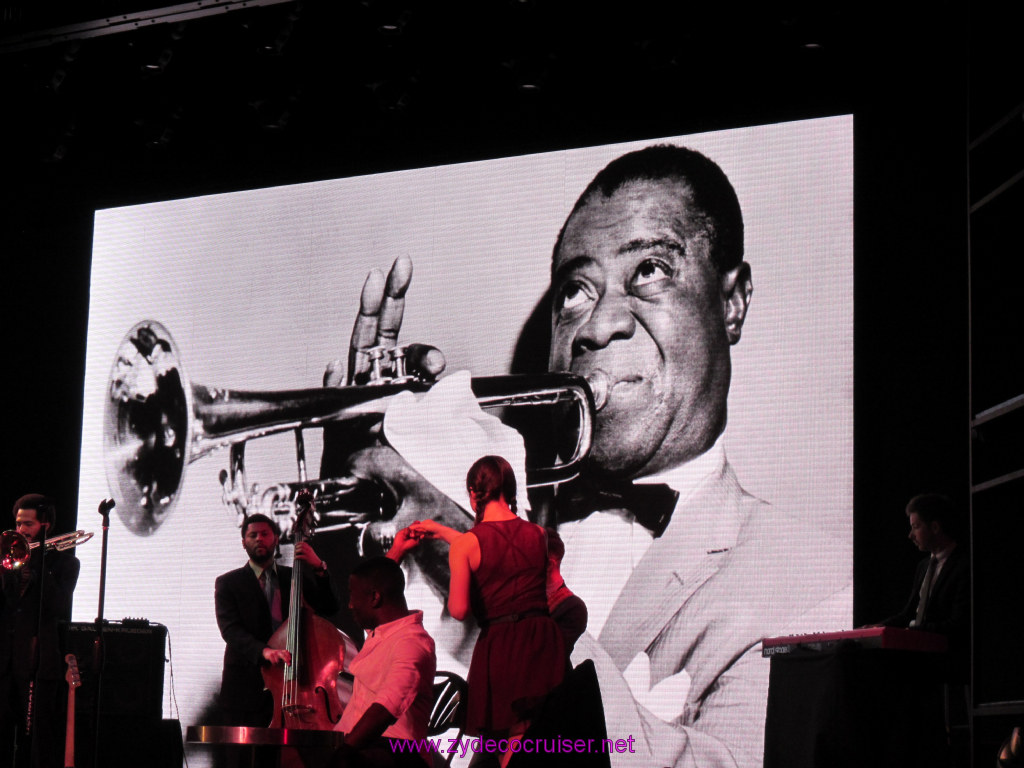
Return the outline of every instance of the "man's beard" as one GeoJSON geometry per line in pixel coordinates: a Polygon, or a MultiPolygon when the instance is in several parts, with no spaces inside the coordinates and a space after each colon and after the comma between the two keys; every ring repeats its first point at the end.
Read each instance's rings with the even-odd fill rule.
{"type": "Polygon", "coordinates": [[[263,555],[259,555],[254,551],[249,553],[250,559],[256,564],[262,567],[266,566],[274,560],[275,552],[273,548],[269,548],[263,555]]]}

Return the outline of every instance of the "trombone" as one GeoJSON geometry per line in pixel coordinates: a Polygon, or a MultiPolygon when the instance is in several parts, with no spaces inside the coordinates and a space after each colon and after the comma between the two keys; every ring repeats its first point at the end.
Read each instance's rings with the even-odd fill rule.
{"type": "MultiPolygon", "coordinates": [[[[27,563],[31,555],[31,550],[40,546],[40,542],[28,542],[25,536],[14,530],[8,530],[0,534],[0,566],[8,570],[18,570],[27,563]]],[[[65,551],[84,543],[93,537],[93,533],[79,530],[48,539],[42,542],[46,551],[65,551]]]]}

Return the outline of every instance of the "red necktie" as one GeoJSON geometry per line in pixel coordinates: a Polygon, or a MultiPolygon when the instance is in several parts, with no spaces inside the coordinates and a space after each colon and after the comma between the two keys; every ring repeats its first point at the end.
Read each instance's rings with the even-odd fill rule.
{"type": "Polygon", "coordinates": [[[275,632],[282,622],[281,599],[280,591],[277,587],[276,580],[273,573],[269,569],[265,569],[260,575],[259,580],[262,587],[270,609],[272,621],[272,627],[275,632]]]}

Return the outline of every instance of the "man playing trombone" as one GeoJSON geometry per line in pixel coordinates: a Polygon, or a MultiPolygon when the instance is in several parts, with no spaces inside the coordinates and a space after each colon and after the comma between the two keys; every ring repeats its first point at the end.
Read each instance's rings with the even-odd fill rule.
{"type": "Polygon", "coordinates": [[[64,717],[60,706],[64,668],[58,640],[58,621],[70,619],[73,593],[79,576],[80,562],[71,550],[46,552],[44,542],[57,521],[53,500],[39,494],[29,494],[19,498],[12,508],[16,533],[25,538],[23,542],[8,535],[6,539],[15,541],[14,547],[40,545],[28,550],[27,561],[16,558],[6,558],[0,573],[0,742],[0,768],[27,766],[46,768],[61,765],[63,736],[60,729],[64,717]]]}

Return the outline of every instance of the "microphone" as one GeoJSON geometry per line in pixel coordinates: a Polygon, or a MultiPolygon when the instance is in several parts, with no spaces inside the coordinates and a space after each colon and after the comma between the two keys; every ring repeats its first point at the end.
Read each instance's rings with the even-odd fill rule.
{"type": "Polygon", "coordinates": [[[116,506],[116,502],[112,499],[105,499],[99,503],[98,512],[102,515],[108,514],[110,510],[116,506]]]}

